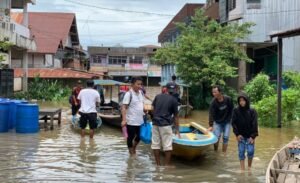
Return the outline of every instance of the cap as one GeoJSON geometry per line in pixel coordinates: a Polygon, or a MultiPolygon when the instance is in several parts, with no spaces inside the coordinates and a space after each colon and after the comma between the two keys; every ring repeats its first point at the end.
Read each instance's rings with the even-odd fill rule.
{"type": "Polygon", "coordinates": [[[176,84],[172,82],[168,82],[170,83],[167,83],[166,88],[167,86],[168,92],[172,92],[170,93],[175,92],[176,88],[176,84]]]}

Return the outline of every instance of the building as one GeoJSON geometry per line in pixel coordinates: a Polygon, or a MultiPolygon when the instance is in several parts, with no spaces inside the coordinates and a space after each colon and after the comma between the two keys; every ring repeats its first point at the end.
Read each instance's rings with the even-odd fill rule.
{"type": "Polygon", "coordinates": [[[151,64],[151,58],[159,47],[152,45],[147,45],[140,47],[136,48],[130,47],[98,47],[88,46],[88,52],[90,56],[90,70],[94,72],[102,72],[107,73],[108,76],[112,77],[112,79],[124,82],[126,78],[134,76],[142,76],[146,85],[154,86],[159,84],[161,73],[161,67],[156,65],[151,64]]]}
{"type": "MultiPolygon", "coordinates": [[[[85,54],[80,45],[78,32],[77,29],[76,17],[74,13],[63,13],[29,12],[29,23],[31,34],[35,41],[38,48],[34,51],[30,51],[28,57],[28,68],[71,68],[79,70],[84,70],[84,62],[83,64],[85,54]]],[[[12,16],[16,22],[21,22],[24,17],[22,13],[14,13],[12,16]]],[[[21,65],[19,58],[12,58],[12,67],[19,68],[21,65]]]]}
{"type": "MultiPolygon", "coordinates": [[[[42,78],[47,79],[63,80],[64,83],[74,83],[79,79],[103,78],[103,73],[87,73],[87,62],[88,60],[85,52],[81,47],[77,30],[76,15],[73,13],[59,13],[37,12],[31,12],[27,14],[29,18],[28,24],[30,28],[30,33],[36,44],[36,49],[28,51],[28,77],[32,78],[38,75],[42,78]],[[64,81],[68,79],[68,82],[64,81]]],[[[15,71],[15,77],[20,77],[20,69],[22,66],[20,55],[18,50],[14,50],[11,60],[11,66],[15,71]]],[[[15,22],[22,22],[25,17],[23,13],[13,13],[11,15],[15,22]]],[[[20,89],[16,85],[16,90],[20,89]]]]}
{"type": "MultiPolygon", "coordinates": [[[[162,44],[163,47],[164,43],[171,42],[175,42],[176,38],[180,35],[180,30],[176,27],[175,23],[182,22],[190,25],[192,16],[194,16],[197,9],[204,9],[204,14],[209,17],[217,20],[219,19],[218,10],[218,1],[214,0],[210,0],[208,4],[207,5],[203,4],[186,4],[173,18],[169,23],[158,36],[158,42],[162,44]]],[[[164,64],[166,65],[162,65],[162,73],[161,82],[163,83],[171,81],[171,77],[172,75],[176,75],[176,67],[172,64],[164,64]]],[[[180,80],[180,78],[178,82],[182,82],[180,80]]]]}
{"type": "Polygon", "coordinates": [[[23,86],[21,88],[26,91],[27,89],[27,77],[28,73],[27,68],[28,64],[28,52],[36,50],[36,46],[35,42],[30,34],[30,31],[28,27],[28,14],[27,7],[28,3],[35,4],[35,0],[1,0],[0,3],[0,41],[7,41],[13,44],[14,46],[10,48],[11,49],[7,52],[0,51],[5,58],[5,63],[11,67],[11,58],[18,57],[21,64],[23,75],[22,73],[22,78],[15,79],[15,83],[20,83],[18,84],[23,86]],[[14,21],[11,17],[11,11],[15,9],[23,10],[24,18],[22,21],[18,22],[14,21]]]}
{"type": "MultiPolygon", "coordinates": [[[[259,72],[263,71],[268,74],[273,78],[276,78],[277,72],[277,40],[273,38],[272,42],[269,35],[300,27],[300,4],[298,0],[290,0],[288,1],[276,0],[220,0],[219,4],[220,22],[223,23],[228,23],[235,22],[241,24],[245,22],[252,22],[256,24],[252,29],[252,33],[244,40],[239,41],[245,48],[249,57],[253,59],[256,63],[252,64],[239,63],[239,78],[245,78],[243,83],[250,79],[259,72]]],[[[300,63],[297,61],[300,56],[299,48],[300,50],[300,37],[291,37],[283,40],[283,70],[291,70],[300,71],[300,63]]]]}

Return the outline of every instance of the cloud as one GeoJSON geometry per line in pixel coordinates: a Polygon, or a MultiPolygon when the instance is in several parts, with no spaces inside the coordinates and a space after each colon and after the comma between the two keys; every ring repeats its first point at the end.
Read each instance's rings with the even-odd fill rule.
{"type": "Polygon", "coordinates": [[[88,46],[112,46],[118,44],[125,46],[139,46],[149,44],[158,44],[157,39],[159,34],[174,16],[161,16],[153,14],[137,13],[133,13],[108,10],[104,8],[115,9],[119,9],[128,11],[149,12],[160,14],[174,15],[187,3],[203,3],[205,0],[155,0],[87,0],[83,1],[77,0],[37,0],[36,5],[29,6],[29,11],[50,12],[71,12],[76,13],[77,24],[81,43],[85,48],[88,46]],[[87,4],[87,6],[82,4],[87,4]]]}

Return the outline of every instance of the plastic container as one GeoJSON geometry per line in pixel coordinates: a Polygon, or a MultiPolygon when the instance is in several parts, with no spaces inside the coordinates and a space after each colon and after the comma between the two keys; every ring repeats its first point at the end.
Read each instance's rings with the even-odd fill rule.
{"type": "Polygon", "coordinates": [[[16,132],[19,133],[35,133],[39,131],[39,106],[36,104],[24,104],[20,103],[22,104],[17,104],[17,111],[16,128],[16,132]]]}

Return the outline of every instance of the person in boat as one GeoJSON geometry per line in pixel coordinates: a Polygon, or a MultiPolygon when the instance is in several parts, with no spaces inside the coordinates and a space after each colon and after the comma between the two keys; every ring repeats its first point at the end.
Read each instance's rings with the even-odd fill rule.
{"type": "Polygon", "coordinates": [[[131,81],[131,88],[124,96],[122,103],[122,128],[126,126],[127,130],[128,137],[127,138],[127,144],[130,155],[133,156],[136,154],[136,150],[137,146],[140,141],[140,127],[144,122],[143,115],[144,117],[144,112],[143,108],[144,104],[144,97],[141,91],[142,82],[142,78],[140,77],[133,77],[131,81]]]}
{"type": "Polygon", "coordinates": [[[252,160],[254,156],[254,149],[255,139],[258,135],[258,131],[257,114],[256,110],[252,108],[250,108],[250,103],[249,99],[246,94],[241,94],[240,96],[239,94],[237,101],[238,101],[238,105],[233,111],[232,119],[232,123],[233,131],[236,137],[238,144],[238,151],[240,163],[241,170],[245,170],[245,153],[247,150],[248,164],[248,169],[250,169],[252,164],[252,160]]]}
{"type": "Polygon", "coordinates": [[[213,98],[210,105],[209,112],[209,126],[208,131],[213,131],[216,136],[217,136],[219,140],[218,141],[214,146],[214,150],[218,152],[218,147],[221,135],[223,135],[223,143],[222,150],[225,154],[227,150],[230,133],[231,122],[233,107],[233,103],[231,97],[224,95],[223,94],[220,86],[213,86],[212,88],[212,92],[213,98]]]}
{"type": "Polygon", "coordinates": [[[152,141],[151,148],[154,153],[156,163],[157,167],[161,165],[160,160],[160,150],[162,145],[163,150],[165,153],[165,165],[170,165],[171,155],[172,151],[172,147],[173,135],[172,128],[174,121],[175,117],[175,132],[180,138],[179,128],[178,115],[177,117],[178,111],[178,103],[172,95],[175,91],[176,85],[171,82],[166,85],[167,93],[162,93],[157,95],[152,103],[153,107],[153,115],[152,122],[153,120],[152,137],[152,141]]]}
{"type": "Polygon", "coordinates": [[[103,106],[105,102],[104,94],[103,87],[103,86],[96,85],[95,84],[94,89],[99,92],[100,98],[100,106],[103,106]]]}
{"type": "Polygon", "coordinates": [[[81,105],[79,111],[79,112],[81,116],[79,121],[81,130],[81,138],[85,137],[85,129],[87,125],[87,123],[89,123],[90,131],[90,138],[92,139],[94,135],[94,130],[97,126],[97,113],[96,106],[99,106],[100,102],[100,96],[98,92],[94,88],[93,90],[94,84],[93,80],[88,80],[87,83],[87,88],[81,90],[77,98],[80,100],[81,105]]]}
{"type": "Polygon", "coordinates": [[[72,118],[72,120],[73,124],[74,123],[76,118],[76,114],[77,114],[80,107],[80,102],[77,98],[79,94],[82,89],[82,81],[80,80],[77,81],[77,86],[73,88],[72,92],[71,101],[72,118]]]}

